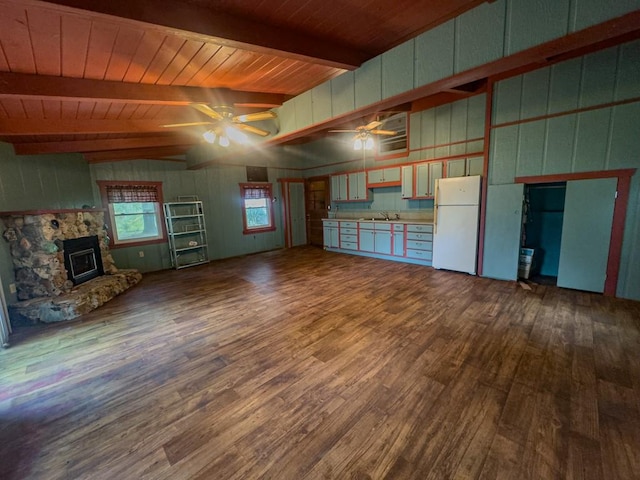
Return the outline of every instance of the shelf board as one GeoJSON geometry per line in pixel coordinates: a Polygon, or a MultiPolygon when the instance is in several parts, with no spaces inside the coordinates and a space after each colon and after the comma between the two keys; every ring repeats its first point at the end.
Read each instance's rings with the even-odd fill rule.
{"type": "Polygon", "coordinates": [[[188,251],[191,250],[195,250],[195,249],[207,247],[207,244],[202,244],[198,245],[189,247],[181,248],[176,248],[175,250],[176,254],[178,252],[188,251]]]}

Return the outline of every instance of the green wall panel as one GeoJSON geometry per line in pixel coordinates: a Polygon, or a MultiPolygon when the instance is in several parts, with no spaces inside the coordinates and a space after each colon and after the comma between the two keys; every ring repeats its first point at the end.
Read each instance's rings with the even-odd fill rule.
{"type": "Polygon", "coordinates": [[[355,72],[355,106],[358,108],[378,102],[382,99],[382,58],[378,56],[366,62],[359,68],[355,72]]]}
{"type": "Polygon", "coordinates": [[[547,108],[549,89],[550,73],[550,69],[544,68],[527,73],[523,75],[522,92],[520,108],[520,119],[526,119],[541,116],[547,114],[547,108]]]}
{"type": "Polygon", "coordinates": [[[507,54],[512,54],[559,37],[567,33],[569,6],[570,0],[509,0],[507,10],[506,47],[507,54]]]}
{"type": "Polygon", "coordinates": [[[634,10],[640,8],[640,0],[616,0],[612,1],[594,0],[577,0],[572,3],[571,21],[571,31],[575,31],[580,30],[619,16],[634,10]]]}
{"type": "Polygon", "coordinates": [[[547,126],[544,162],[543,171],[543,175],[549,175],[567,172],[571,170],[572,165],[574,142],[577,119],[575,115],[569,115],[565,116],[547,119],[547,126]]]}
{"type": "Polygon", "coordinates": [[[412,90],[414,86],[414,41],[410,40],[382,54],[382,97],[387,98],[412,90]]]}
{"type": "Polygon", "coordinates": [[[516,161],[518,153],[518,126],[510,126],[492,130],[491,135],[491,149],[489,167],[489,180],[491,184],[499,184],[512,183],[516,175],[516,161]]]}
{"type": "Polygon", "coordinates": [[[455,21],[451,20],[423,33],[415,39],[415,86],[419,87],[453,75],[454,71],[454,45],[455,21]]]}
{"type": "Polygon", "coordinates": [[[615,83],[617,60],[616,55],[612,55],[612,50],[610,49],[593,53],[584,57],[583,69],[583,73],[581,81],[581,91],[579,107],[583,108],[606,103],[613,101],[615,83]]]}
{"type": "Polygon", "coordinates": [[[332,113],[334,117],[354,110],[355,106],[355,85],[354,87],[355,76],[354,72],[348,71],[331,80],[332,104],[332,113]]]}
{"type": "Polygon", "coordinates": [[[296,130],[297,128],[295,101],[295,98],[288,101],[284,102],[282,106],[277,109],[278,120],[279,124],[279,133],[282,134],[291,132],[296,130]]]}
{"type": "Polygon", "coordinates": [[[616,101],[640,97],[640,61],[640,40],[620,46],[620,51],[614,98],[616,101]]]}
{"type": "Polygon", "coordinates": [[[578,108],[580,82],[583,62],[581,57],[550,66],[551,74],[549,98],[548,113],[555,113],[569,111],[578,108]]]}
{"type": "Polygon", "coordinates": [[[302,126],[308,125],[314,123],[313,119],[313,115],[312,96],[311,91],[307,91],[295,97],[295,108],[296,124],[302,126]]]}
{"type": "Polygon", "coordinates": [[[332,117],[331,88],[331,82],[326,82],[312,89],[313,122],[316,123],[326,120],[332,117]]]}
{"type": "Polygon", "coordinates": [[[494,88],[494,93],[492,115],[492,125],[498,125],[516,121],[520,119],[520,108],[523,84],[523,76],[517,76],[498,82],[494,88]]]}
{"type": "Polygon", "coordinates": [[[485,120],[486,114],[485,110],[486,104],[486,94],[482,94],[480,95],[474,96],[467,99],[468,108],[467,115],[467,124],[466,126],[468,139],[479,138],[484,137],[485,120]]]}
{"type": "Polygon", "coordinates": [[[589,111],[577,115],[576,144],[576,151],[572,171],[596,171],[605,169],[608,145],[608,138],[610,118],[610,108],[605,109],[589,111]]]}
{"type": "Polygon", "coordinates": [[[455,41],[455,73],[459,73],[479,65],[485,64],[502,57],[504,52],[504,35],[506,8],[506,0],[498,0],[492,3],[484,3],[456,18],[455,41]]]}
{"type": "Polygon", "coordinates": [[[612,109],[612,123],[610,144],[609,159],[607,166],[608,169],[630,168],[639,168],[635,175],[636,178],[640,177],[640,101],[635,103],[617,106],[612,109]]]}
{"type": "Polygon", "coordinates": [[[542,174],[544,153],[544,144],[546,125],[546,121],[538,121],[521,124],[519,130],[518,151],[516,172],[516,176],[523,176],[538,175],[542,174]]]}

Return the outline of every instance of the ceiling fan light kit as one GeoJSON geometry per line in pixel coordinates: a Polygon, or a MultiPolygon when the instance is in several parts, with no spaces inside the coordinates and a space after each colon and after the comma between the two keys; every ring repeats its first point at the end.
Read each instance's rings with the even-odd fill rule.
{"type": "Polygon", "coordinates": [[[366,125],[359,126],[354,129],[334,130],[330,130],[329,133],[356,133],[353,140],[353,149],[357,151],[364,150],[373,150],[375,143],[373,137],[375,135],[395,136],[398,133],[395,131],[378,129],[378,127],[382,125],[383,121],[373,121],[366,125]]]}

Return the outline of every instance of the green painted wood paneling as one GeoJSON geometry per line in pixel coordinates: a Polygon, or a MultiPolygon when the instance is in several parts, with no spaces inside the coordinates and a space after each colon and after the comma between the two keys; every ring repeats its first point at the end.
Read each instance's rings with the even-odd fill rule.
{"type": "Polygon", "coordinates": [[[570,27],[571,31],[577,31],[616,17],[640,8],[640,0],[617,0],[613,1],[591,0],[580,0],[572,2],[572,9],[570,17],[571,21],[570,27]]]}
{"type": "Polygon", "coordinates": [[[290,100],[283,103],[283,105],[276,110],[278,117],[279,129],[279,133],[282,134],[288,133],[296,130],[298,126],[296,119],[295,110],[295,98],[290,100]]]}
{"type": "Polygon", "coordinates": [[[456,18],[455,39],[455,73],[462,72],[476,66],[491,62],[502,57],[504,52],[504,34],[506,10],[506,0],[498,0],[491,3],[483,3],[473,9],[468,11],[456,18]]]}
{"type": "Polygon", "coordinates": [[[577,115],[577,124],[575,141],[576,147],[572,171],[597,171],[605,169],[607,154],[610,117],[610,108],[598,110],[588,111],[577,115]]]}
{"type": "Polygon", "coordinates": [[[640,69],[640,41],[636,41],[621,45],[620,50],[614,97],[616,101],[627,99],[640,97],[640,69]]]}
{"type": "Polygon", "coordinates": [[[489,185],[487,193],[487,211],[485,229],[483,268],[482,276],[506,280],[517,280],[522,214],[522,208],[524,184],[510,184],[508,185],[489,185]]]}
{"type": "Polygon", "coordinates": [[[414,87],[414,40],[410,40],[382,54],[382,99],[391,97],[413,89],[414,87]]]}
{"type": "Polygon", "coordinates": [[[639,172],[636,172],[636,179],[640,174],[640,101],[636,103],[616,106],[612,110],[612,123],[609,156],[607,164],[607,169],[630,168],[638,168],[639,172]]]}
{"type": "MultiPolygon", "coordinates": [[[[466,140],[468,137],[467,132],[469,105],[469,103],[466,99],[462,101],[458,101],[451,104],[450,133],[449,137],[451,142],[458,142],[466,140]]],[[[454,155],[458,153],[464,153],[464,151],[452,151],[451,154],[454,155]]],[[[458,144],[457,148],[461,147],[458,144]]],[[[464,145],[462,145],[463,149],[464,145]]]]}
{"type": "Polygon", "coordinates": [[[294,103],[295,107],[296,124],[301,126],[308,125],[314,123],[313,117],[312,95],[311,91],[307,91],[297,96],[294,103]]]}
{"type": "Polygon", "coordinates": [[[522,123],[519,127],[518,151],[516,172],[516,176],[520,176],[541,175],[543,170],[545,129],[546,121],[539,121],[538,122],[522,123]]]}
{"type": "Polygon", "coordinates": [[[574,142],[577,119],[575,115],[569,115],[547,119],[546,124],[546,135],[545,152],[543,160],[543,174],[546,175],[556,174],[571,171],[572,161],[574,157],[574,142]]]}
{"type": "Polygon", "coordinates": [[[442,157],[450,155],[450,148],[447,144],[451,143],[451,133],[452,104],[445,104],[435,108],[435,116],[436,120],[435,125],[435,137],[434,144],[436,145],[435,154],[436,157],[442,157]]]}
{"type": "Polygon", "coordinates": [[[523,76],[517,76],[499,82],[495,85],[494,92],[492,115],[492,125],[499,125],[520,120],[520,107],[522,91],[523,76]]]}
{"type": "Polygon", "coordinates": [[[578,108],[578,104],[582,66],[582,58],[577,58],[571,60],[559,63],[550,67],[551,73],[548,112],[550,114],[572,110],[578,108]]]}
{"type": "Polygon", "coordinates": [[[363,64],[360,68],[355,71],[355,106],[358,108],[378,102],[382,99],[382,57],[377,56],[363,64]]]}
{"type": "Polygon", "coordinates": [[[522,92],[520,107],[520,118],[523,119],[541,116],[547,114],[547,108],[550,77],[550,68],[542,68],[523,75],[522,92]]]}
{"type": "Polygon", "coordinates": [[[625,225],[625,232],[621,257],[623,260],[620,265],[618,288],[617,289],[617,296],[635,299],[640,301],[640,265],[640,235],[640,201],[633,202],[633,199],[640,199],[640,174],[636,173],[631,182],[631,188],[629,197],[631,200],[627,211],[627,215],[625,225]]]}
{"type": "Polygon", "coordinates": [[[332,113],[334,117],[354,110],[355,106],[355,88],[354,84],[355,80],[355,75],[353,71],[348,71],[331,80],[332,106],[332,113]]]}
{"type": "Polygon", "coordinates": [[[603,179],[583,180],[567,182],[558,273],[558,286],[568,288],[597,292],[603,292],[606,276],[617,181],[616,177],[603,179]]]}
{"type": "Polygon", "coordinates": [[[491,184],[501,184],[512,183],[516,175],[516,163],[518,148],[518,126],[511,126],[493,130],[491,136],[491,149],[489,167],[489,180],[491,184]]]}
{"type": "Polygon", "coordinates": [[[417,87],[428,84],[447,77],[453,75],[454,69],[455,21],[451,20],[423,33],[415,38],[415,86],[417,87]]]}
{"type": "Polygon", "coordinates": [[[568,28],[568,19],[570,0],[509,0],[507,8],[506,45],[506,53],[512,54],[565,35],[568,28]]]}
{"type": "Polygon", "coordinates": [[[614,95],[615,82],[617,62],[617,55],[613,54],[615,50],[609,49],[589,54],[583,58],[583,69],[581,81],[581,87],[579,108],[608,103],[613,101],[614,95]]]}
{"type": "MultiPolygon", "coordinates": [[[[466,137],[467,139],[480,138],[484,137],[485,120],[486,94],[482,94],[471,97],[467,99],[467,114],[466,137]]],[[[468,150],[471,151],[479,151],[477,150],[468,150]]]]}
{"type": "Polygon", "coordinates": [[[333,117],[331,98],[331,82],[326,82],[312,89],[313,123],[318,123],[333,117]]]}

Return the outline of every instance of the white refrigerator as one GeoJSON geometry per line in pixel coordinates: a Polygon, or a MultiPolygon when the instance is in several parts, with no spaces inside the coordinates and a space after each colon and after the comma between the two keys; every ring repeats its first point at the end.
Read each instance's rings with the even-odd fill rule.
{"type": "Polygon", "coordinates": [[[448,178],[436,180],[434,203],[434,220],[433,253],[432,266],[437,269],[444,269],[463,272],[476,275],[481,180],[481,176],[468,176],[464,177],[448,178]]]}

